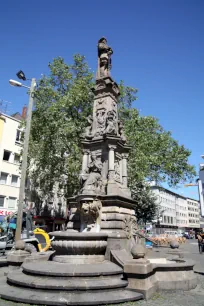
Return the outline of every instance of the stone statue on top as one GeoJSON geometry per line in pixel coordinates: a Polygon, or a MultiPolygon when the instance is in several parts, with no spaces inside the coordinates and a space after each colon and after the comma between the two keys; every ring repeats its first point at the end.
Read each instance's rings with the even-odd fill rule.
{"type": "Polygon", "coordinates": [[[113,54],[113,50],[107,45],[107,41],[105,37],[102,37],[98,42],[98,66],[97,77],[98,79],[101,78],[105,77],[110,76],[111,62],[111,55],[113,54]]]}

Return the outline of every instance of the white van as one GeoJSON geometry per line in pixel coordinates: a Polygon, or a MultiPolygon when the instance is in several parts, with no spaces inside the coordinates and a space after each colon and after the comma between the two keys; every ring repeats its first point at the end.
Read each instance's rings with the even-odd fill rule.
{"type": "Polygon", "coordinates": [[[177,231],[165,231],[164,233],[165,235],[172,236],[179,237],[179,235],[177,231]]]}

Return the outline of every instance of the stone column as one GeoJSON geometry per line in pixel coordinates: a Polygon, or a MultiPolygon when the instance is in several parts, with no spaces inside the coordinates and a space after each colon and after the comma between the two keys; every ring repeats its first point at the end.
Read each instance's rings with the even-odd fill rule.
{"type": "Polygon", "coordinates": [[[116,147],[114,146],[109,146],[109,150],[108,165],[109,180],[113,180],[115,172],[115,153],[114,151],[116,147]]]}
{"type": "Polygon", "coordinates": [[[122,182],[125,187],[127,187],[127,176],[128,178],[127,173],[127,162],[128,154],[122,154],[122,182]]]}
{"type": "Polygon", "coordinates": [[[88,165],[89,157],[89,150],[83,150],[84,156],[83,154],[82,169],[82,173],[85,173],[86,170],[88,165]]]}

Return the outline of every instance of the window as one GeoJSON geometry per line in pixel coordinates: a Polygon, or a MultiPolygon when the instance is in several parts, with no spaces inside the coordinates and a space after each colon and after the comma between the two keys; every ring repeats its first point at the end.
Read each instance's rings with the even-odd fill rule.
{"type": "Polygon", "coordinates": [[[3,159],[5,161],[9,161],[11,153],[10,151],[4,150],[3,159]]]}
{"type": "Polygon", "coordinates": [[[1,172],[0,179],[0,184],[7,184],[7,180],[8,174],[3,172],[1,172]]]}
{"type": "Polygon", "coordinates": [[[11,185],[17,187],[18,181],[18,176],[14,175],[12,175],[11,185]]]}
{"type": "Polygon", "coordinates": [[[0,207],[4,207],[4,199],[5,197],[0,195],[0,207]]]}
{"type": "Polygon", "coordinates": [[[15,209],[16,203],[16,198],[12,197],[9,197],[8,206],[8,208],[13,209],[15,209]]]}
{"type": "Polygon", "coordinates": [[[20,155],[15,153],[14,158],[14,162],[15,164],[19,164],[20,162],[20,155]]]}
{"type": "Polygon", "coordinates": [[[21,141],[21,131],[19,130],[17,130],[16,135],[16,141],[19,142],[21,141]]]}
{"type": "Polygon", "coordinates": [[[170,223],[170,217],[168,215],[168,218],[167,221],[168,219],[167,223],[170,223]]]}

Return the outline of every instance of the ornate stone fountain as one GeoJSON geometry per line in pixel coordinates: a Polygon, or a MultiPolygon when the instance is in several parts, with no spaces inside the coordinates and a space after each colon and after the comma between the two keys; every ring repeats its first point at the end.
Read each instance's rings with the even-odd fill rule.
{"type": "Polygon", "coordinates": [[[81,189],[78,196],[69,199],[69,205],[70,217],[66,231],[49,233],[55,238],[52,244],[55,253],[51,260],[41,262],[36,260],[32,262],[24,262],[20,271],[8,274],[7,283],[3,280],[0,285],[0,293],[2,298],[22,302],[47,305],[104,305],[141,299],[143,295],[135,291],[127,289],[128,281],[123,278],[123,268],[111,261],[112,251],[123,249],[130,255],[130,250],[134,242],[132,238],[136,228],[136,221],[134,207],[134,202],[131,198],[131,193],[127,184],[127,161],[129,149],[124,133],[122,123],[118,118],[117,102],[120,92],[117,84],[110,76],[112,49],[108,46],[106,38],[101,38],[98,43],[98,66],[96,82],[94,90],[94,100],[93,115],[88,117],[89,124],[82,137],[83,154],[82,169],[80,175],[81,189]]]}
{"type": "Polygon", "coordinates": [[[49,233],[56,238],[53,243],[53,247],[56,251],[57,260],[72,260],[72,255],[83,255],[89,260],[87,256],[100,255],[105,255],[108,260],[110,257],[110,250],[116,248],[124,248],[130,251],[131,245],[131,239],[137,226],[136,221],[134,207],[134,202],[131,198],[131,193],[128,187],[127,164],[128,153],[130,148],[127,144],[123,129],[123,124],[118,118],[117,104],[120,93],[117,83],[111,78],[110,74],[112,49],[108,46],[106,38],[101,38],[98,43],[98,66],[96,82],[94,89],[94,98],[93,115],[87,118],[89,125],[82,136],[83,155],[82,168],[80,175],[81,190],[78,195],[74,198],[69,199],[69,204],[70,216],[66,233],[57,232],[49,233]],[[62,258],[61,255],[66,256],[62,258]]]}

